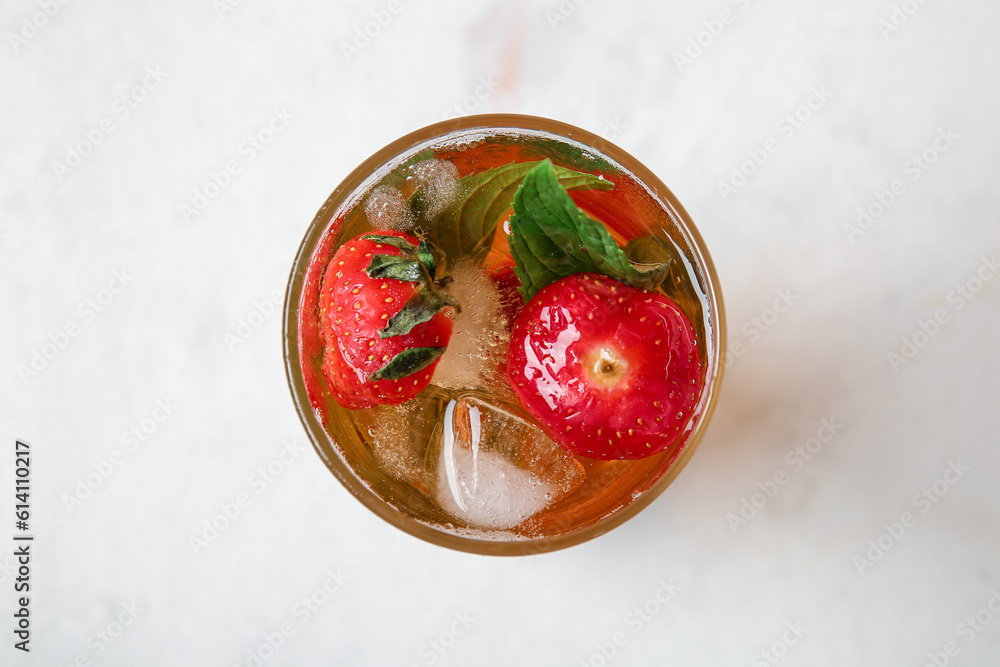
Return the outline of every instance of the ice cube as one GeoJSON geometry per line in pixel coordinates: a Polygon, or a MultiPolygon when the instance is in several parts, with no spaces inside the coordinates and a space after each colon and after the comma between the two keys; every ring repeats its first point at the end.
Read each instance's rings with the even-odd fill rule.
{"type": "Polygon", "coordinates": [[[436,497],[443,510],[475,527],[486,529],[509,529],[515,527],[580,486],[585,478],[584,468],[573,457],[558,446],[540,429],[506,407],[492,404],[477,394],[465,393],[448,402],[428,455],[436,458],[436,497]]]}
{"type": "Polygon", "coordinates": [[[423,209],[422,214],[427,220],[432,220],[453,202],[457,193],[459,184],[459,175],[457,167],[451,162],[438,159],[430,159],[417,163],[411,167],[412,179],[416,184],[423,209]]]}
{"type": "Polygon", "coordinates": [[[365,200],[364,208],[367,219],[373,229],[381,230],[411,231],[415,223],[414,216],[401,191],[391,186],[379,185],[372,190],[365,200]]]}
{"type": "Polygon", "coordinates": [[[435,370],[432,383],[443,388],[458,390],[492,388],[505,384],[500,376],[505,368],[504,362],[509,340],[509,325],[503,311],[501,295],[483,268],[470,262],[459,262],[450,271],[453,281],[447,290],[460,302],[462,310],[454,319],[454,327],[451,339],[435,370]]]}

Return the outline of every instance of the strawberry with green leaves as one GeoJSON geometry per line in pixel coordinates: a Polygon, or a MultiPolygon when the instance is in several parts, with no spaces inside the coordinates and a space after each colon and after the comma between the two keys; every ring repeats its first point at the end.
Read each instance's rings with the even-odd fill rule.
{"type": "Polygon", "coordinates": [[[594,459],[639,459],[665,450],[687,425],[701,389],[701,373],[695,335],[689,322],[673,301],[661,294],[635,288],[597,273],[576,274],[547,285],[529,302],[512,329],[508,363],[511,385],[524,407],[544,425],[561,445],[574,453],[594,459]]]}
{"type": "MultiPolygon", "coordinates": [[[[661,452],[683,436],[697,404],[704,381],[695,331],[675,302],[655,289],[669,274],[669,261],[635,265],[605,228],[578,208],[553,176],[552,168],[545,162],[529,173],[516,193],[509,240],[521,293],[527,303],[512,327],[508,357],[509,381],[519,400],[565,449],[586,457],[603,460],[643,458],[661,452]]],[[[642,255],[669,259],[668,247],[646,236],[641,243],[642,255]]]]}
{"type": "MultiPolygon", "coordinates": [[[[326,269],[320,296],[321,334],[324,346],[324,374],[335,400],[348,409],[359,409],[381,404],[398,404],[409,400],[426,388],[453,332],[451,313],[459,310],[459,304],[441,289],[448,279],[439,275],[444,253],[452,261],[485,255],[514,194],[525,176],[538,162],[505,165],[461,178],[458,187],[459,196],[447,207],[431,215],[420,185],[407,200],[418,226],[427,230],[435,245],[397,231],[372,232],[349,240],[340,247],[326,269]]],[[[611,188],[611,184],[597,176],[556,167],[556,180],[568,189],[611,188]]],[[[498,279],[511,290],[517,281],[509,269],[498,279]]]]}
{"type": "Polygon", "coordinates": [[[449,342],[454,327],[448,312],[459,307],[456,301],[440,289],[441,280],[436,280],[438,259],[428,243],[399,232],[388,231],[361,235],[343,244],[332,258],[325,275],[320,296],[321,332],[324,344],[324,372],[335,399],[344,407],[358,409],[380,404],[399,404],[411,399],[428,385],[438,360],[449,342]]]}

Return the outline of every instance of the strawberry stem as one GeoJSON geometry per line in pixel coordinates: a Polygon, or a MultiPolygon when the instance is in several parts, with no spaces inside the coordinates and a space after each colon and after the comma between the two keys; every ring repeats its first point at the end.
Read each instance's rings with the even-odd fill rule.
{"type": "Polygon", "coordinates": [[[424,238],[416,246],[405,239],[389,235],[368,234],[361,238],[399,249],[399,255],[375,254],[366,270],[367,276],[377,279],[391,279],[414,283],[415,291],[403,308],[390,318],[378,334],[381,339],[408,334],[416,326],[430,320],[445,306],[450,306],[460,313],[461,309],[458,300],[439,289],[451,281],[447,275],[435,280],[435,275],[440,265],[436,257],[440,252],[424,238]]]}

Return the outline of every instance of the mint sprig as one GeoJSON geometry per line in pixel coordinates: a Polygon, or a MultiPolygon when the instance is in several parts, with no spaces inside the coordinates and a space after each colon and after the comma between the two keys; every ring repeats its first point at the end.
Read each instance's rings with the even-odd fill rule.
{"type": "Polygon", "coordinates": [[[577,207],[557,178],[551,161],[545,160],[533,168],[524,178],[514,197],[514,214],[510,219],[511,233],[508,239],[516,273],[521,283],[519,290],[526,302],[550,283],[578,273],[599,273],[628,284],[645,289],[655,289],[667,274],[666,263],[645,264],[641,269],[633,264],[604,226],[577,207]]]}
{"type": "MultiPolygon", "coordinates": [[[[456,200],[433,220],[429,222],[430,236],[449,258],[454,260],[477,255],[491,245],[497,226],[510,206],[513,196],[527,174],[541,162],[512,163],[460,178],[456,200]]],[[[596,175],[556,166],[553,175],[567,190],[593,189],[608,190],[614,186],[611,182],[596,175]]],[[[410,198],[409,203],[418,217],[424,212],[421,189],[417,189],[410,198]]]]}

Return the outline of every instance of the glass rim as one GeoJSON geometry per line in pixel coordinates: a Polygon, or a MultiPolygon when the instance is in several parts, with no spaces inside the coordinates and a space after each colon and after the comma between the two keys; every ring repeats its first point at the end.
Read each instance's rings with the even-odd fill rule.
{"type": "Polygon", "coordinates": [[[434,123],[404,135],[374,153],[348,174],[327,198],[309,225],[294,259],[285,295],[282,329],[285,369],[291,395],[301,422],[320,458],[345,488],[367,508],[389,523],[413,536],[436,545],[479,555],[523,556],[550,552],[576,545],[600,536],[627,521],[649,505],[667,488],[684,468],[704,436],[715,408],[722,380],[726,339],[726,327],[723,297],[717,272],[700,233],[686,210],[662,181],[635,157],[605,138],[561,121],[529,115],[498,113],[465,116],[434,123]],[[311,407],[300,366],[298,313],[306,272],[314,251],[327,232],[338,210],[370,176],[391,161],[416,147],[455,133],[473,132],[478,129],[493,132],[506,129],[548,134],[588,146],[622,166],[675,216],[672,221],[688,235],[695,265],[703,271],[706,283],[707,319],[713,326],[706,330],[706,349],[715,351],[704,388],[704,408],[677,456],[651,487],[630,503],[589,526],[553,536],[504,541],[447,533],[398,510],[370,489],[342,459],[327,455],[319,441],[326,440],[335,452],[337,445],[311,407]]]}

